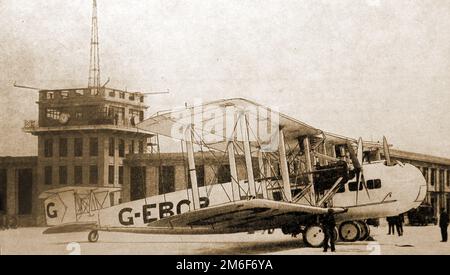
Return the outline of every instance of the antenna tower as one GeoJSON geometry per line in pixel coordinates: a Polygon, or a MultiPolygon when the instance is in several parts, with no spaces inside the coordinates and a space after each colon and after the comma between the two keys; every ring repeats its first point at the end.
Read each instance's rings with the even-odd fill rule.
{"type": "Polygon", "coordinates": [[[97,1],[93,0],[92,22],[91,33],[91,37],[90,60],[90,64],[89,75],[88,88],[100,88],[100,72],[99,49],[98,29],[97,12],[97,1]]]}

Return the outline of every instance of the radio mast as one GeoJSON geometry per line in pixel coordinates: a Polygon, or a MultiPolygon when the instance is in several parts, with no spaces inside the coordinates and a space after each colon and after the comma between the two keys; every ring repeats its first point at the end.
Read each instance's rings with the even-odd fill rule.
{"type": "Polygon", "coordinates": [[[98,29],[97,12],[97,1],[93,0],[92,22],[91,31],[91,37],[90,60],[90,64],[89,75],[88,88],[100,88],[100,72],[99,49],[98,29]]]}

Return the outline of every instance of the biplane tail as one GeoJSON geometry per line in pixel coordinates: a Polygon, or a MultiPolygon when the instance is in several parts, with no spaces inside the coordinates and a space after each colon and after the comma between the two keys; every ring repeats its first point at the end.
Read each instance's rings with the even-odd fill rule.
{"type": "Polygon", "coordinates": [[[50,228],[45,231],[44,234],[64,233],[73,232],[81,232],[90,230],[96,227],[98,222],[98,214],[99,210],[112,206],[113,204],[110,194],[121,190],[120,188],[98,187],[64,187],[46,191],[40,194],[39,198],[44,200],[44,207],[46,223],[50,228]]]}

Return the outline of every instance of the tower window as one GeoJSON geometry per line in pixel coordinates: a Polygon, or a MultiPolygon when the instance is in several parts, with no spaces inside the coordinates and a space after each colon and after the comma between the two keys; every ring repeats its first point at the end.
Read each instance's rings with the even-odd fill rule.
{"type": "Polygon", "coordinates": [[[83,174],[82,166],[74,166],[74,182],[76,185],[80,185],[82,184],[83,174]]]}
{"type": "Polygon", "coordinates": [[[131,140],[131,143],[129,149],[129,154],[134,154],[135,150],[135,141],[133,140],[131,140]]]}
{"type": "Polygon", "coordinates": [[[98,167],[96,165],[92,165],[90,166],[89,177],[89,183],[94,185],[98,183],[98,167]]]}
{"type": "Polygon", "coordinates": [[[46,94],[46,98],[49,99],[54,99],[54,92],[47,92],[46,94]]]}
{"type": "Polygon", "coordinates": [[[62,157],[67,157],[68,153],[68,149],[67,145],[68,141],[67,138],[60,138],[59,141],[59,156],[62,157]]]}
{"type": "Polygon", "coordinates": [[[46,139],[44,142],[44,156],[47,157],[52,157],[53,155],[53,140],[51,139],[46,139]]]}
{"type": "Polygon", "coordinates": [[[125,141],[122,139],[120,139],[119,142],[119,157],[125,157],[125,141]]]}
{"type": "Polygon", "coordinates": [[[115,138],[113,137],[112,136],[109,140],[109,156],[114,157],[115,153],[115,138]]]}
{"type": "Polygon", "coordinates": [[[51,108],[47,108],[46,111],[46,117],[51,119],[58,120],[60,118],[61,112],[59,110],[51,108]]]}
{"type": "Polygon", "coordinates": [[[66,185],[67,183],[67,167],[65,166],[60,166],[59,169],[59,183],[62,185],[66,185]]]}
{"type": "Polygon", "coordinates": [[[114,184],[114,166],[111,165],[107,168],[109,168],[108,171],[108,183],[110,184],[114,184]]]}
{"type": "Polygon", "coordinates": [[[75,138],[74,141],[74,156],[77,157],[81,157],[83,154],[83,139],[81,138],[75,138]]]}
{"type": "Polygon", "coordinates": [[[69,91],[62,91],[61,90],[60,95],[62,99],[67,99],[69,96],[69,91]]]}
{"type": "Polygon", "coordinates": [[[121,185],[123,185],[124,173],[124,168],[123,166],[119,166],[119,174],[118,183],[121,185]]]}
{"type": "Polygon", "coordinates": [[[98,156],[98,138],[90,138],[90,147],[89,145],[90,156],[98,156]]]}
{"type": "Polygon", "coordinates": [[[142,154],[144,153],[144,143],[141,139],[139,142],[139,153],[142,154]]]}
{"type": "Polygon", "coordinates": [[[47,185],[52,185],[53,170],[52,166],[46,166],[44,169],[44,184],[47,185]]]}

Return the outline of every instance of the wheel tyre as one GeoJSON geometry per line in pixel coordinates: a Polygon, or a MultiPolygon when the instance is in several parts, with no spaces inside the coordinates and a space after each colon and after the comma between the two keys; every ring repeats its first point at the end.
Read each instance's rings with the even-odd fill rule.
{"type": "Polygon", "coordinates": [[[89,242],[93,243],[97,242],[99,238],[99,234],[97,230],[93,230],[89,232],[88,238],[89,242]]]}
{"type": "Polygon", "coordinates": [[[357,221],[358,226],[359,224],[360,232],[360,238],[357,240],[362,241],[368,240],[367,239],[370,235],[370,229],[368,225],[363,221],[357,221]]]}
{"type": "Polygon", "coordinates": [[[347,242],[353,242],[357,241],[360,237],[361,233],[360,234],[360,229],[357,223],[352,221],[348,221],[343,223],[339,226],[339,235],[342,241],[347,242]]]}
{"type": "Polygon", "coordinates": [[[309,225],[311,226],[307,226],[307,227],[303,233],[303,237],[304,243],[311,247],[322,247],[325,237],[325,233],[323,229],[320,225],[309,225]]]}

